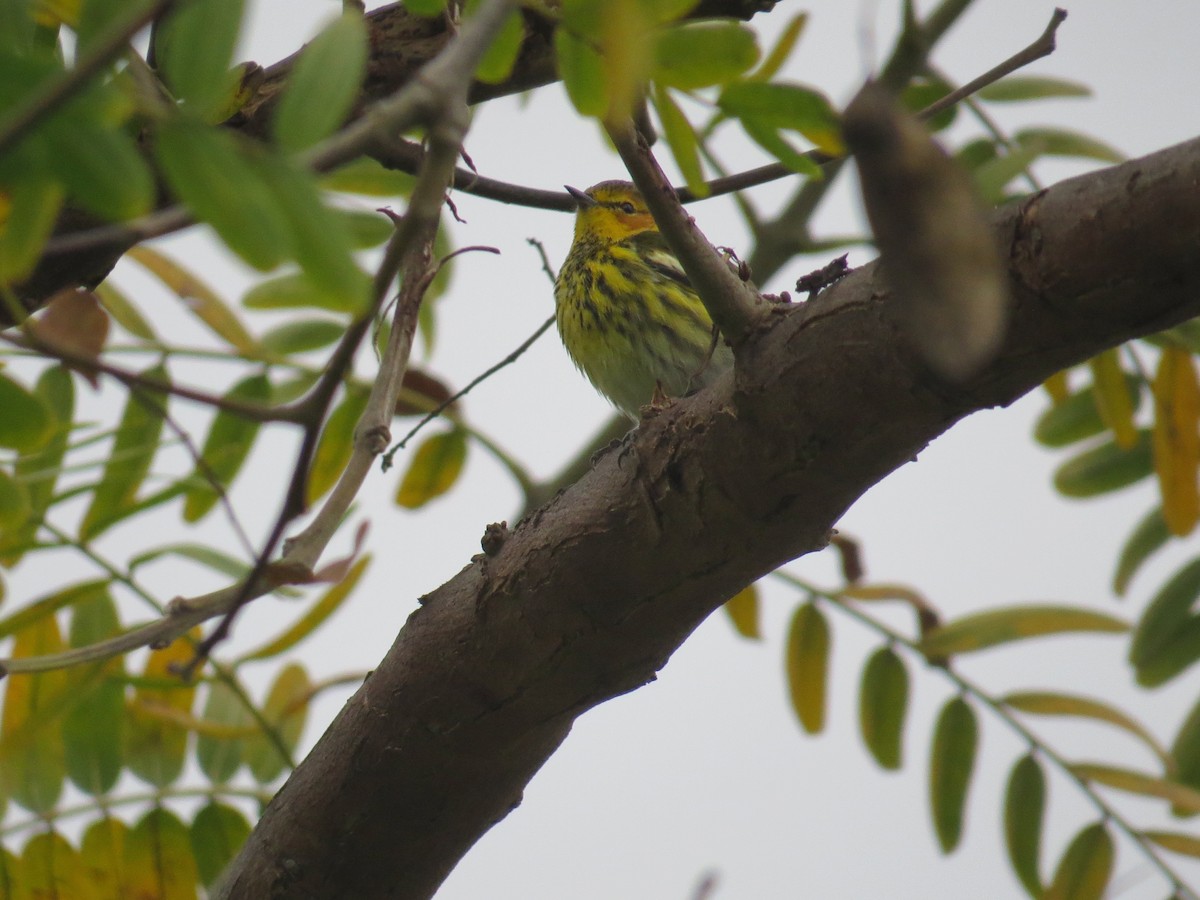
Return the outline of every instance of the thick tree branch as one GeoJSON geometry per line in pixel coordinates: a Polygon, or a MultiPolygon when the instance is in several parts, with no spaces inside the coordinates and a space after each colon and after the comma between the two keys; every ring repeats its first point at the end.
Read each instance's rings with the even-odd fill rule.
{"type": "Polygon", "coordinates": [[[1200,315],[1200,197],[1200,139],[1135,161],[1061,184],[996,214],[1014,299],[1009,335],[997,359],[973,380],[949,392],[895,341],[895,312],[874,264],[857,271],[808,303],[783,307],[747,340],[732,377],[650,419],[571,488],[507,532],[492,533],[487,553],[424,599],[387,655],[268,808],[231,871],[223,898],[427,897],[481,834],[519,804],[524,786],[589,707],[649,682],[693,628],[734,591],[788,560],[826,545],[832,526],[861,494],[970,412],[1010,403],[1055,371],[1121,342],[1200,315]]]}

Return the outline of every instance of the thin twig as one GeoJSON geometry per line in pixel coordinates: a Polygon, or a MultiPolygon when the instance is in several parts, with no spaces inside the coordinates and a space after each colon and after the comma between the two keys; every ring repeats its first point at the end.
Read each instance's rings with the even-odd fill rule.
{"type": "Polygon", "coordinates": [[[252,556],[254,552],[253,544],[240,521],[220,480],[189,434],[170,414],[167,404],[161,403],[145,388],[134,386],[130,388],[132,396],[155,415],[161,418],[170,430],[174,432],[193,462],[197,470],[209,488],[216,494],[219,503],[237,540],[246,554],[252,556]]]}
{"type": "Polygon", "coordinates": [[[475,377],[456,393],[440,403],[411,428],[407,434],[384,454],[381,460],[384,472],[390,468],[395,453],[405,448],[408,442],[431,421],[439,416],[450,406],[468,394],[471,390],[503,368],[516,362],[549,328],[555,321],[555,316],[551,315],[524,341],[502,359],[475,377]]]}
{"type": "Polygon", "coordinates": [[[113,378],[130,389],[136,388],[173,395],[222,410],[246,419],[260,423],[277,422],[298,422],[299,414],[293,406],[268,407],[247,403],[150,377],[104,362],[100,358],[40,339],[27,331],[24,336],[0,332],[0,341],[53,358],[83,372],[100,372],[113,378]]]}
{"type": "Polygon", "coordinates": [[[1017,70],[1054,52],[1056,48],[1056,33],[1058,28],[1067,17],[1067,12],[1060,8],[1055,8],[1050,21],[1041,35],[1031,44],[1008,59],[957,89],[940,98],[920,111],[918,118],[926,120],[1017,70]]]}

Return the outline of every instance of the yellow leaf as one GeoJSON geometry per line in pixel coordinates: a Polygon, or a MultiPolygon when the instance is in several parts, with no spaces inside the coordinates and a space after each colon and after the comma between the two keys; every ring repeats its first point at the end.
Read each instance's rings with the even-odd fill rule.
{"type": "Polygon", "coordinates": [[[1084,829],[1072,840],[1060,862],[1052,882],[1043,896],[1045,900],[1099,900],[1103,897],[1111,874],[1114,854],[1113,841],[1101,821],[1084,829]]]}
{"type": "Polygon", "coordinates": [[[1055,406],[1070,397],[1069,378],[1069,370],[1064,369],[1048,377],[1042,384],[1055,406]]]}
{"type": "Polygon", "coordinates": [[[22,877],[24,892],[23,896],[38,900],[42,898],[79,898],[87,896],[82,863],[79,854],[60,834],[52,831],[36,835],[27,842],[22,855],[22,877]]]}
{"type": "Polygon", "coordinates": [[[1105,424],[1113,433],[1116,444],[1123,449],[1131,449],[1139,438],[1134,422],[1134,405],[1128,389],[1126,376],[1120,365],[1118,349],[1112,348],[1094,357],[1089,363],[1093,375],[1094,397],[1098,412],[1105,424]]]}
{"type": "Polygon", "coordinates": [[[1164,348],[1153,384],[1155,419],[1153,430],[1154,462],[1163,502],[1163,515],[1171,532],[1179,537],[1191,533],[1200,518],[1200,484],[1197,479],[1197,468],[1200,463],[1200,387],[1190,353],[1181,347],[1169,346],[1164,348]]]}
{"type": "Polygon", "coordinates": [[[755,640],[760,640],[761,636],[759,620],[759,597],[757,586],[752,584],[742,590],[724,604],[724,609],[739,634],[744,637],[755,640]]]}
{"type": "Polygon", "coordinates": [[[1098,764],[1081,763],[1070,766],[1072,772],[1085,780],[1092,781],[1123,791],[1169,800],[1177,809],[1189,814],[1200,813],[1200,791],[1174,781],[1121,768],[1098,764]]]}
{"type": "Polygon", "coordinates": [[[830,631],[825,616],[811,601],[797,608],[790,627],[786,652],[786,666],[792,704],[803,728],[810,734],[822,732],[825,722],[827,683],[830,642],[830,631]]]}
{"type": "Polygon", "coordinates": [[[124,859],[130,884],[129,897],[163,900],[195,900],[199,875],[188,831],[174,814],[161,807],[151,811],[128,833],[125,843],[124,859]]]}
{"type": "Polygon", "coordinates": [[[450,490],[464,467],[466,451],[466,436],[462,429],[456,428],[450,431],[435,435],[424,442],[415,453],[409,468],[401,482],[395,498],[397,504],[408,509],[415,509],[450,490]]]}
{"type": "MultiPolygon", "coordinates": [[[[31,812],[44,812],[52,809],[59,797],[65,775],[65,750],[59,720],[69,705],[70,686],[66,671],[60,670],[34,674],[13,674],[6,678],[3,715],[0,726],[0,788],[31,812]]],[[[16,633],[12,654],[14,658],[39,656],[60,651],[64,644],[54,615],[46,615],[16,633]]]]}
{"type": "Polygon", "coordinates": [[[1147,839],[1172,852],[1195,857],[1200,857],[1200,838],[1192,835],[1161,831],[1146,831],[1141,834],[1147,839]]]}
{"type": "MultiPolygon", "coordinates": [[[[190,713],[195,693],[195,685],[184,683],[175,672],[177,666],[189,664],[194,654],[193,641],[181,637],[165,648],[150,653],[143,673],[148,682],[161,682],[164,686],[138,686],[128,710],[128,737],[127,757],[129,767],[137,776],[157,787],[166,787],[181,774],[187,749],[188,730],[166,716],[149,713],[151,709],[165,708],[184,714],[190,713]]],[[[190,631],[191,638],[199,638],[199,628],[190,631]]]]}
{"type": "Polygon", "coordinates": [[[919,647],[929,657],[938,659],[955,654],[975,651],[1011,641],[1040,636],[1075,631],[1110,632],[1124,632],[1129,630],[1129,625],[1120,619],[1086,609],[1069,607],[1024,605],[990,610],[965,616],[929,631],[919,647]]]}

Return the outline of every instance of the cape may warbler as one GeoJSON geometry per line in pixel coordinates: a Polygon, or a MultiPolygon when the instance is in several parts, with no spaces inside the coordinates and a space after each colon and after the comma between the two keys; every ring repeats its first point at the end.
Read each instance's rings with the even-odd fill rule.
{"type": "Polygon", "coordinates": [[[705,386],[733,365],[732,350],[716,335],[709,315],[656,226],[640,193],[631,183],[607,180],[584,191],[567,188],[578,204],[573,245],[560,270],[555,287],[557,327],[569,355],[594,386],[618,408],[636,421],[640,407],[666,397],[680,397],[705,386]]]}

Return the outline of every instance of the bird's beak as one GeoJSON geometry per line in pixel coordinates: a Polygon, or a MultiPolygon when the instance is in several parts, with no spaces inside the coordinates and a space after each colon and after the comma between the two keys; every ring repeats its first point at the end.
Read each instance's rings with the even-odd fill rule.
{"type": "Polygon", "coordinates": [[[566,190],[574,199],[579,209],[585,209],[597,205],[597,201],[579,189],[569,186],[564,186],[566,190]]]}

